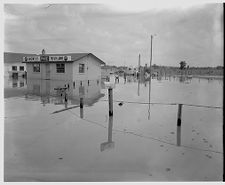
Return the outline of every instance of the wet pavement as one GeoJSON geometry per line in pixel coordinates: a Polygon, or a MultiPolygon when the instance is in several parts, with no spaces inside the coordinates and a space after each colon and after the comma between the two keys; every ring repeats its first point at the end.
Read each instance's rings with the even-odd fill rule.
{"type": "MultiPolygon", "coordinates": [[[[5,78],[5,102],[4,175],[5,181],[142,181],[222,181],[223,168],[222,129],[222,109],[187,106],[183,105],[181,127],[177,127],[177,112],[178,106],[171,103],[222,106],[223,98],[223,80],[189,79],[184,81],[180,79],[171,77],[151,80],[151,87],[149,92],[149,81],[139,80],[128,76],[125,82],[122,76],[113,89],[113,117],[108,117],[108,93],[102,80],[86,81],[81,85],[79,81],[74,84],[71,82],[23,79],[15,80],[5,78]],[[67,93],[68,100],[66,102],[64,95],[56,89],[64,86],[70,84],[67,93]],[[84,100],[84,106],[81,110],[79,104],[81,96],[84,100]],[[154,103],[149,106],[148,101],[154,103]]],[[[113,75],[110,80],[114,82],[113,75]]]]}

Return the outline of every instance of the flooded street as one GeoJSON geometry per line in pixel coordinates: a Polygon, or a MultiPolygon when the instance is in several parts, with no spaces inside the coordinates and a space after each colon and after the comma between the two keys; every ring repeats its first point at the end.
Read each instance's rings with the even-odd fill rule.
{"type": "MultiPolygon", "coordinates": [[[[202,79],[194,78],[183,81],[177,77],[166,77],[151,79],[151,88],[149,88],[149,81],[139,80],[132,76],[127,76],[126,80],[121,76],[113,91],[113,117],[109,117],[108,90],[101,79],[74,82],[51,80],[17,79],[5,78],[5,91],[4,160],[4,173],[5,181],[131,181],[222,181],[223,173],[223,149],[222,136],[223,116],[221,107],[223,106],[223,80],[202,79]],[[181,127],[177,127],[178,104],[183,104],[182,111],[182,120],[181,127]],[[67,86],[67,101],[60,89],[67,86]],[[80,100],[82,96],[84,103],[83,109],[80,109],[80,100]],[[210,108],[193,106],[199,105],[214,106],[210,108]]],[[[114,76],[111,76],[110,81],[114,82],[114,76]]]]}

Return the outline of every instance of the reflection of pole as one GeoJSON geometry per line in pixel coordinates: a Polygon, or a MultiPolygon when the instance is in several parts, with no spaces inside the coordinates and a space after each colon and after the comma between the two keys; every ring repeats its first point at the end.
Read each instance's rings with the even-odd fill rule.
{"type": "Polygon", "coordinates": [[[109,116],[109,120],[108,131],[108,142],[111,143],[112,141],[112,135],[113,121],[113,116],[109,116]]]}
{"type": "Polygon", "coordinates": [[[180,146],[181,144],[181,126],[177,126],[177,146],[180,146]]]}
{"type": "Polygon", "coordinates": [[[101,152],[105,150],[114,148],[115,144],[112,140],[112,136],[113,122],[113,116],[109,116],[108,131],[108,140],[107,142],[101,143],[100,148],[100,150],[101,152]]]}
{"type": "Polygon", "coordinates": [[[140,96],[140,76],[138,79],[138,96],[140,96]]]}
{"type": "MultiPolygon", "coordinates": [[[[148,110],[148,121],[150,118],[150,101],[151,87],[151,80],[149,80],[149,102],[148,107],[149,105],[148,110]]],[[[150,79],[151,79],[151,78],[150,77],[150,79]]]]}
{"type": "Polygon", "coordinates": [[[113,92],[112,88],[110,88],[108,89],[108,93],[109,107],[109,116],[113,116],[113,92]]]}

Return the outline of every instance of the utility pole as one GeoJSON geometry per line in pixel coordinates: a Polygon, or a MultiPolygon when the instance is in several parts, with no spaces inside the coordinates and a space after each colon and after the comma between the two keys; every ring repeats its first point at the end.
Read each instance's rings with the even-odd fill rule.
{"type": "Polygon", "coordinates": [[[151,36],[151,47],[150,60],[150,75],[151,77],[151,72],[152,60],[153,46],[153,36],[156,36],[156,34],[152,35],[151,36]]]}
{"type": "Polygon", "coordinates": [[[149,115],[148,113],[148,119],[150,119],[150,105],[151,101],[150,103],[151,95],[151,79],[152,73],[151,72],[152,58],[153,46],[152,48],[153,42],[153,35],[151,35],[151,46],[150,61],[150,72],[149,87],[149,107],[148,111],[149,115]]]}
{"type": "Polygon", "coordinates": [[[153,51],[152,47],[153,35],[151,35],[151,47],[150,60],[150,80],[151,78],[151,72],[152,58],[152,51],[153,51]]]}
{"type": "Polygon", "coordinates": [[[141,55],[139,54],[138,67],[138,71],[140,75],[140,65],[141,55]]]}

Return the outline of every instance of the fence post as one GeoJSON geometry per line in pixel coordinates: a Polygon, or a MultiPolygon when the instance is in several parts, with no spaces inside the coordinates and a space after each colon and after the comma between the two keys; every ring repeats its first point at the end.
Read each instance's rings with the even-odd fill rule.
{"type": "Polygon", "coordinates": [[[177,126],[181,126],[181,122],[182,110],[182,104],[178,104],[178,108],[177,121],[177,126]]]}
{"type": "Polygon", "coordinates": [[[108,92],[109,108],[109,116],[113,116],[113,91],[111,87],[109,87],[108,92]]]}
{"type": "Polygon", "coordinates": [[[67,102],[67,99],[68,101],[66,90],[65,92],[65,102],[67,102]]]}

